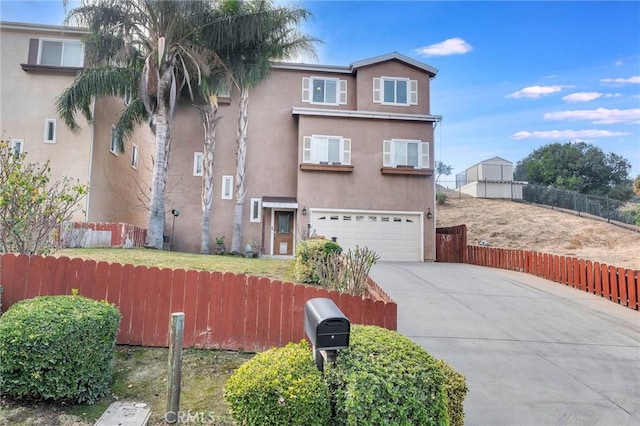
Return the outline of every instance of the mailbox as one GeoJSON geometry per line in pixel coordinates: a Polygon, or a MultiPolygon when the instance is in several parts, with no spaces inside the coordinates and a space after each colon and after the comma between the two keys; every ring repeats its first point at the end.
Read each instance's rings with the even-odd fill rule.
{"type": "Polygon", "coordinates": [[[335,361],[337,354],[336,350],[347,348],[349,344],[350,322],[330,298],[315,298],[309,300],[305,305],[305,314],[304,327],[306,335],[313,346],[314,356],[318,367],[322,372],[323,368],[323,360],[335,361]]]}

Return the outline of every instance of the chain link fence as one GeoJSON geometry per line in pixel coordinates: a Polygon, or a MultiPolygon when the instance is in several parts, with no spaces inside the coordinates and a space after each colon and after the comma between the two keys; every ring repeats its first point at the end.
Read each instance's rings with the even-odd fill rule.
{"type": "MultiPolygon", "coordinates": [[[[550,206],[588,214],[628,224],[635,224],[633,210],[634,203],[624,202],[604,197],[583,194],[576,192],[550,187],[529,184],[523,187],[522,193],[523,197],[522,201],[550,206]]],[[[636,209],[639,205],[635,204],[636,209]]]]}

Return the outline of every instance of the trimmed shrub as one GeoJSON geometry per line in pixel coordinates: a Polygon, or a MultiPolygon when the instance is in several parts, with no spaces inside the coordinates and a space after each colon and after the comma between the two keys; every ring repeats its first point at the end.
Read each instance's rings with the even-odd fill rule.
{"type": "Polygon", "coordinates": [[[117,332],[121,316],[117,308],[105,302],[100,302],[75,295],[71,296],[45,296],[21,301],[13,305],[0,319],[0,389],[3,394],[19,399],[42,400],[76,403],[92,403],[108,392],[111,379],[117,332]]]}
{"type": "Polygon", "coordinates": [[[318,238],[314,239],[308,239],[299,243],[296,248],[295,276],[298,281],[305,283],[319,283],[319,278],[316,272],[316,266],[319,259],[323,259],[331,253],[341,253],[342,249],[339,244],[325,239],[318,238]]]}
{"type": "Polygon", "coordinates": [[[227,381],[224,391],[224,398],[230,406],[232,415],[240,425],[328,425],[331,416],[330,399],[327,385],[314,363],[309,345],[304,341],[297,344],[290,343],[285,348],[273,348],[256,356],[242,365],[227,381]]]}
{"type": "Polygon", "coordinates": [[[446,202],[448,198],[448,196],[445,192],[439,191],[436,194],[436,203],[439,205],[444,205],[446,202]]]}
{"type": "Polygon", "coordinates": [[[385,424],[406,425],[449,425],[445,375],[437,359],[406,337],[396,332],[373,326],[351,325],[349,349],[340,351],[336,364],[325,366],[325,376],[333,393],[335,408],[335,416],[334,420],[336,425],[381,425],[385,424]]]}
{"type": "Polygon", "coordinates": [[[464,408],[463,404],[468,390],[465,377],[459,373],[445,362],[439,359],[437,363],[443,371],[445,379],[445,389],[448,400],[448,412],[450,424],[452,426],[464,426],[464,408]]]}

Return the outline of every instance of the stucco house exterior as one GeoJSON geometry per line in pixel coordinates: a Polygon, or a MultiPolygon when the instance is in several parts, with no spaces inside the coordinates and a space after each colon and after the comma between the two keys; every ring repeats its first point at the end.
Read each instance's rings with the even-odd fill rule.
{"type": "Polygon", "coordinates": [[[456,176],[456,188],[463,193],[478,198],[515,199],[522,200],[522,187],[527,183],[518,181],[514,181],[514,170],[513,163],[503,158],[496,156],[476,164],[468,168],[463,172],[456,176]]]}
{"type": "MultiPolygon", "coordinates": [[[[243,221],[243,241],[255,242],[265,255],[293,255],[298,241],[314,234],[334,239],[345,249],[366,246],[380,254],[382,260],[427,261],[435,260],[435,179],[433,174],[434,130],[441,117],[430,112],[430,85],[437,69],[396,52],[342,66],[274,62],[271,78],[250,91],[246,185],[247,191],[243,221]]],[[[22,69],[19,63],[27,60],[31,39],[79,39],[83,32],[57,27],[2,23],[2,130],[23,138],[29,155],[52,159],[52,167],[67,175],[72,168],[80,180],[89,182],[91,193],[84,220],[125,222],[146,226],[145,196],[148,192],[153,138],[147,126],[141,127],[125,145],[125,154],[113,153],[111,127],[122,108],[122,99],[99,100],[94,107],[94,122],[83,124],[81,133],[71,134],[55,115],[54,99],[71,83],[73,74],[39,73],[22,69]],[[26,129],[44,128],[46,119],[56,120],[58,150],[46,150],[40,133],[29,134],[26,129]],[[8,77],[23,79],[39,79],[40,88],[27,98],[5,86],[8,77]],[[16,110],[29,109],[35,105],[45,110],[26,119],[16,110]],[[7,34],[16,39],[12,48],[5,47],[7,34]],[[14,114],[3,115],[9,109],[16,109],[14,114]],[[20,98],[19,108],[11,107],[20,98]]],[[[198,252],[200,243],[203,128],[200,114],[190,100],[183,100],[177,108],[173,127],[166,197],[166,236],[173,235],[172,250],[198,252]],[[180,215],[173,220],[172,209],[180,209],[180,215]]],[[[219,99],[214,170],[215,193],[211,219],[211,240],[222,235],[230,242],[235,202],[237,95],[233,90],[219,99]]]]}

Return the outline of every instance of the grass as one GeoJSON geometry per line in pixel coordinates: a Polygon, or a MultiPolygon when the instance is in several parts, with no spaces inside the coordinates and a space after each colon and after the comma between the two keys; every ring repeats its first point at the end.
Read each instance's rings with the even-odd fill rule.
{"type": "Polygon", "coordinates": [[[206,255],[163,251],[148,249],[60,249],[54,255],[75,258],[92,259],[98,261],[105,261],[109,263],[115,263],[139,265],[162,268],[203,270],[240,273],[267,277],[285,281],[295,281],[293,273],[294,269],[294,260],[261,257],[257,258],[247,258],[231,255],[206,255]]]}
{"type": "MultiPolygon", "coordinates": [[[[106,396],[94,405],[68,405],[13,401],[5,397],[0,398],[0,425],[25,425],[68,426],[93,425],[113,401],[122,400],[148,403],[152,413],[149,425],[164,425],[167,395],[168,349],[124,346],[118,346],[114,362],[114,370],[111,395],[106,396]]],[[[180,409],[192,424],[233,424],[228,407],[223,398],[223,385],[232,372],[254,355],[230,351],[185,349],[183,353],[182,386],[180,409]]],[[[263,258],[247,258],[229,255],[219,256],[181,253],[142,249],[64,249],[56,252],[54,256],[62,256],[125,264],[142,265],[162,268],[207,270],[250,274],[285,281],[293,281],[293,260],[263,258]]]]}

